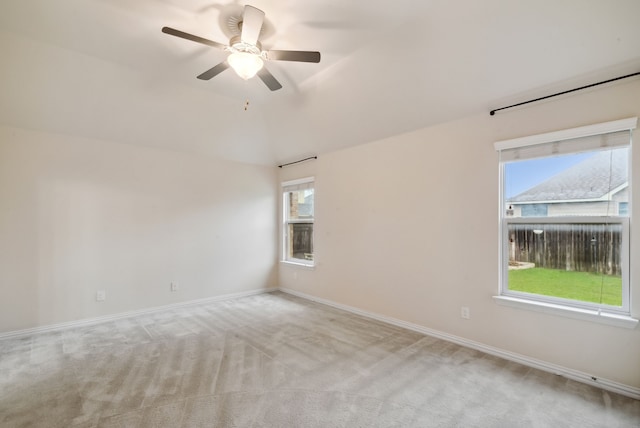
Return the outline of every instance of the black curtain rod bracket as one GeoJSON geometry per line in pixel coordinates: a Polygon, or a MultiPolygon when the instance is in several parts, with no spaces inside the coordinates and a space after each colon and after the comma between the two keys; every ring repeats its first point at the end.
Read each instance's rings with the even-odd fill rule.
{"type": "Polygon", "coordinates": [[[277,166],[280,168],[296,164],[310,160],[315,159],[317,159],[317,156],[312,156],[296,161],[279,165],[277,166]]]}
{"type": "Polygon", "coordinates": [[[515,104],[504,107],[498,108],[490,111],[490,115],[493,116],[498,111],[499,111],[535,102],[554,97],[577,91],[612,82],[623,79],[629,78],[635,76],[640,75],[640,72],[634,73],[607,80],[572,89],[560,92],[550,95],[538,98],[515,104]]]}

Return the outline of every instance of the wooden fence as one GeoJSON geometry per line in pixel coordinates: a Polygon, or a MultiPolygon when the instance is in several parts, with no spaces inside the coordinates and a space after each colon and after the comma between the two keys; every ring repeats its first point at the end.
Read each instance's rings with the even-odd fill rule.
{"type": "Polygon", "coordinates": [[[313,233],[313,224],[307,223],[296,223],[290,225],[291,229],[290,233],[291,241],[292,256],[296,258],[305,259],[312,259],[313,249],[313,241],[312,237],[313,233]]]}
{"type": "Polygon", "coordinates": [[[622,226],[618,224],[515,224],[511,223],[509,227],[509,251],[510,261],[535,263],[536,267],[540,267],[612,275],[621,275],[622,226]]]}

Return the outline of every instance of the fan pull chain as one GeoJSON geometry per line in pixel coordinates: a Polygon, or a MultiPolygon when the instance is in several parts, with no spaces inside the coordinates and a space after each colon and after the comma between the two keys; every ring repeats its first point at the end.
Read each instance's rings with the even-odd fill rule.
{"type": "Polygon", "coordinates": [[[243,85],[243,90],[245,97],[245,102],[243,107],[245,112],[248,111],[250,102],[249,101],[249,97],[250,95],[248,85],[248,80],[244,80],[243,85]]]}

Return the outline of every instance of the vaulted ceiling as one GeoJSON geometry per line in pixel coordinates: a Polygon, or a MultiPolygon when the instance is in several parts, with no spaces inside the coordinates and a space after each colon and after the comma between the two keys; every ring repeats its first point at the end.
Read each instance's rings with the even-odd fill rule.
{"type": "Polygon", "coordinates": [[[0,124],[132,144],[166,148],[245,162],[272,165],[305,156],[352,146],[490,110],[508,103],[640,70],[640,0],[530,0],[397,0],[390,2],[363,0],[246,0],[267,14],[262,43],[265,49],[317,50],[323,54],[320,64],[267,61],[268,70],[283,84],[283,89],[271,93],[258,78],[244,81],[229,70],[206,82],[195,77],[226,58],[225,52],[161,33],[161,27],[168,26],[226,44],[228,40],[227,17],[241,14],[244,3],[226,0],[3,0],[0,4],[0,124]]]}

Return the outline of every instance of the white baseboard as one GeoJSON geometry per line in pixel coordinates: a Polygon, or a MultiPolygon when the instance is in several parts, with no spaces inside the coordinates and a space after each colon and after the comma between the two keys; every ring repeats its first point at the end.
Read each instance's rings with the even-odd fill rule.
{"type": "Polygon", "coordinates": [[[587,384],[591,385],[635,399],[640,401],[640,388],[634,387],[609,380],[595,377],[589,374],[526,356],[490,346],[464,338],[428,328],[401,320],[366,311],[353,307],[286,288],[280,287],[280,291],[302,298],[350,312],[359,315],[434,337],[451,342],[511,361],[587,384]]]}
{"type": "Polygon", "coordinates": [[[268,288],[236,293],[227,294],[165,305],[103,316],[47,325],[38,327],[0,333],[0,340],[9,338],[13,338],[35,334],[55,331],[78,327],[93,325],[110,321],[133,317],[182,307],[233,299],[271,292],[278,290],[277,288],[268,288]]]}

